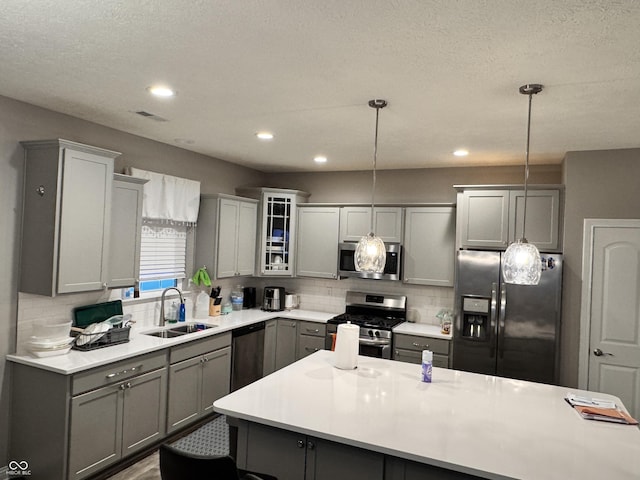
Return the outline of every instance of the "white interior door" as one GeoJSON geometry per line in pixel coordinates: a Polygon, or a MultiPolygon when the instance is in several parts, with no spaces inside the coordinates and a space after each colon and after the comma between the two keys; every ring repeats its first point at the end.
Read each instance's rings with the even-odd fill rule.
{"type": "Polygon", "coordinates": [[[620,398],[633,417],[640,417],[640,220],[585,220],[584,232],[582,309],[581,314],[581,333],[580,386],[589,390],[610,393],[620,398]]]}

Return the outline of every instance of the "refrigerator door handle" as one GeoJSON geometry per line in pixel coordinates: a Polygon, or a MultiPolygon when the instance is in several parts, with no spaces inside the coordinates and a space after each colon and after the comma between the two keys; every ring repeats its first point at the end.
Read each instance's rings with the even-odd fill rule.
{"type": "Polygon", "coordinates": [[[490,357],[494,356],[496,349],[496,337],[497,333],[496,329],[497,307],[497,283],[492,283],[490,312],[491,344],[490,353],[490,357]]]}
{"type": "Polygon", "coordinates": [[[506,315],[506,305],[507,301],[506,286],[503,284],[501,288],[500,299],[499,329],[498,347],[500,358],[504,358],[504,335],[506,315]]]}

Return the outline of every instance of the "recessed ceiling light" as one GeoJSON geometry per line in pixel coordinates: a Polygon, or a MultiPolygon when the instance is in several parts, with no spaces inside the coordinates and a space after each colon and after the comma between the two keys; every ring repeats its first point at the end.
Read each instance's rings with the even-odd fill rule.
{"type": "Polygon", "coordinates": [[[259,139],[264,140],[270,140],[274,138],[274,136],[272,133],[263,131],[261,132],[257,132],[256,135],[259,139]]]}
{"type": "Polygon", "coordinates": [[[155,96],[167,98],[168,97],[172,97],[176,95],[176,92],[172,89],[168,87],[164,86],[151,86],[147,88],[148,91],[155,96]]]}
{"type": "Polygon", "coordinates": [[[467,156],[469,153],[469,151],[465,149],[459,149],[453,152],[454,156],[461,157],[467,156]]]}
{"type": "Polygon", "coordinates": [[[314,158],[314,162],[319,163],[326,163],[327,161],[327,157],[323,156],[317,156],[314,158]]]}

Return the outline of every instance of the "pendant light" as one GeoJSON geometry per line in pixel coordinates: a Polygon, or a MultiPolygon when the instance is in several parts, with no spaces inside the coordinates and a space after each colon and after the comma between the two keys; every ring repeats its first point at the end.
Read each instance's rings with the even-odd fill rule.
{"type": "Polygon", "coordinates": [[[540,280],[542,267],[540,254],[536,246],[527,242],[525,235],[527,203],[527,192],[529,169],[529,152],[531,117],[532,96],[542,91],[544,85],[538,84],[528,84],[520,87],[519,92],[529,97],[528,115],[527,136],[525,160],[524,196],[522,238],[516,241],[509,246],[503,255],[502,266],[503,276],[505,283],[523,285],[537,285],[540,280]]]}
{"type": "Polygon", "coordinates": [[[358,243],[356,249],[354,256],[355,269],[359,272],[371,273],[378,274],[383,273],[386,260],[386,252],[384,242],[374,232],[374,216],[377,154],[379,114],[380,109],[387,106],[387,101],[379,99],[375,99],[368,102],[369,106],[376,109],[375,135],[374,144],[371,205],[370,233],[362,237],[358,243]]]}

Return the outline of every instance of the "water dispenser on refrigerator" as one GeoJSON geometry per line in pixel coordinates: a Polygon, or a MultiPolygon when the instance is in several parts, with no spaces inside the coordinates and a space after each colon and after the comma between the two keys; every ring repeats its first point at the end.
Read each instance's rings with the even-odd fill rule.
{"type": "Polygon", "coordinates": [[[491,299],[479,297],[462,297],[462,336],[470,340],[484,341],[488,339],[488,329],[490,325],[490,303],[491,299]]]}

